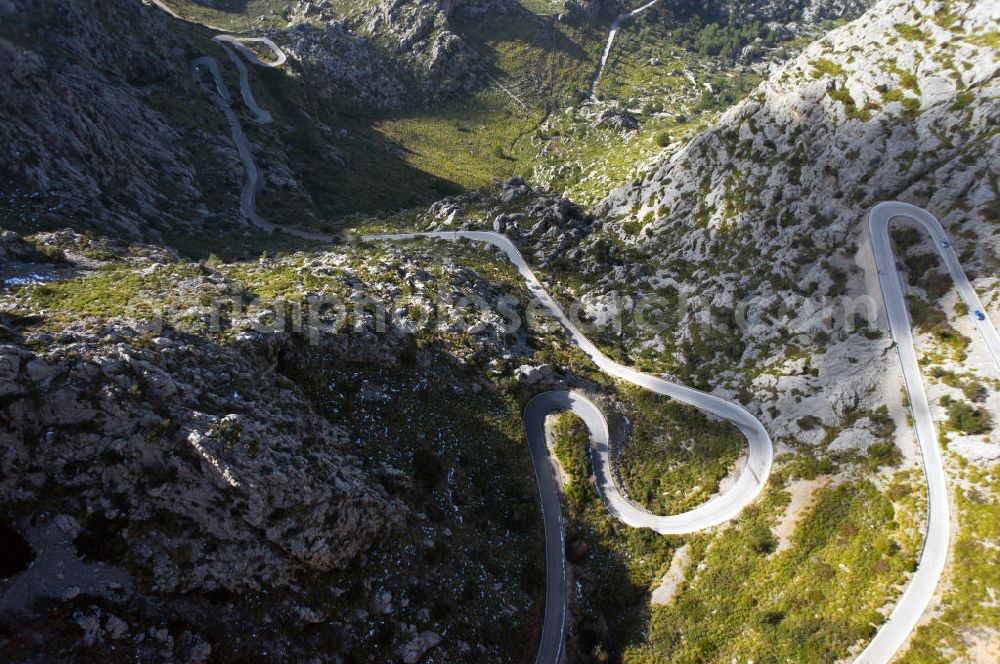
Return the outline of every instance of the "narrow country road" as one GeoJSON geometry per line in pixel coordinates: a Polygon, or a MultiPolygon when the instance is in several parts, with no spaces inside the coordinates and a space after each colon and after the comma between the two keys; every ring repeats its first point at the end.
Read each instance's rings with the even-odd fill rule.
{"type": "Polygon", "coordinates": [[[191,66],[195,76],[204,67],[213,77],[217,94],[213,99],[226,116],[237,151],[245,171],[244,185],[241,192],[240,203],[241,212],[251,223],[268,232],[275,231],[277,225],[263,218],[255,210],[255,196],[258,183],[259,172],[253,157],[250,145],[244,133],[238,117],[231,105],[231,95],[222,77],[218,62],[214,57],[202,56],[192,60],[191,66]]]}
{"type": "MultiPolygon", "coordinates": [[[[237,115],[231,106],[232,97],[224,80],[217,59],[206,55],[193,59],[189,65],[195,78],[200,80],[200,72],[203,67],[212,75],[216,94],[213,99],[226,116],[237,151],[246,175],[240,198],[240,209],[243,216],[254,225],[269,233],[277,230],[306,240],[330,242],[336,239],[333,235],[303,230],[276,224],[264,218],[256,211],[255,198],[259,182],[259,172],[248,140],[237,115]]],[[[272,68],[282,66],[288,59],[283,50],[272,39],[256,37],[239,37],[228,34],[221,34],[213,37],[237,68],[240,85],[240,93],[245,105],[260,125],[272,122],[272,114],[260,107],[253,95],[246,66],[236,50],[254,65],[272,68]],[[244,44],[255,43],[263,44],[275,54],[275,60],[266,62],[244,44]]],[[[177,20],[192,22],[176,13],[161,0],[145,0],[177,20]]],[[[198,24],[213,30],[225,32],[223,28],[205,24],[198,24]]]]}
{"type": "Polygon", "coordinates": [[[607,421],[601,409],[583,394],[569,391],[555,390],[538,394],[528,402],[523,413],[523,423],[541,500],[546,546],[546,595],[542,637],[536,657],[536,664],[555,664],[560,662],[564,640],[566,614],[568,610],[568,593],[564,538],[559,485],[552,472],[544,431],[545,417],[552,413],[564,411],[572,412],[584,422],[590,433],[590,456],[598,490],[610,512],[620,520],[635,527],[647,527],[676,534],[686,534],[715,525],[713,517],[699,511],[729,496],[731,492],[715,498],[692,511],[667,517],[655,516],[637,506],[621,494],[613,476],[609,451],[609,431],[607,421]],[[646,519],[658,521],[659,528],[639,523],[646,519]]]}
{"type": "Polygon", "coordinates": [[[268,38],[250,37],[237,37],[227,34],[221,34],[213,37],[213,41],[223,42],[230,44],[239,51],[254,65],[273,68],[282,66],[286,63],[287,57],[283,50],[272,40],[268,38]],[[248,43],[258,43],[266,46],[275,54],[275,60],[271,61],[262,60],[255,52],[245,46],[248,43]]]}
{"type": "MultiPolygon", "coordinates": [[[[771,470],[772,450],[770,438],[758,420],[740,406],[711,395],[624,367],[604,355],[570,320],[542,286],[513,243],[504,236],[492,232],[460,231],[363,236],[364,241],[389,241],[422,238],[481,241],[500,249],[513,263],[547,313],[559,321],[574,342],[606,373],[694,406],[733,422],[749,440],[749,456],[746,467],[731,490],[688,512],[669,516],[652,515],[621,495],[611,472],[607,421],[599,408],[582,394],[565,391],[546,392],[536,396],[524,407],[524,426],[541,499],[546,543],[546,600],[543,631],[535,664],[557,664],[562,654],[568,597],[564,537],[558,485],[553,475],[544,436],[544,418],[551,412],[567,410],[579,416],[590,430],[592,463],[599,490],[612,515],[630,526],[650,528],[664,534],[684,534],[722,523],[734,517],[761,492],[771,470]]],[[[877,205],[869,214],[868,230],[890,328],[899,353],[928,487],[928,519],[925,540],[917,568],[894,610],[856,661],[860,664],[887,664],[907,640],[931,600],[947,558],[950,529],[946,481],[936,435],[913,346],[911,325],[888,234],[890,220],[905,216],[918,222],[930,234],[996,364],[1000,367],[1000,337],[971,285],[941,224],[927,211],[905,203],[890,202],[877,205]]]]}
{"type": "MultiPolygon", "coordinates": [[[[701,409],[735,424],[748,440],[749,457],[733,488],[686,513],[667,516],[652,515],[621,494],[612,475],[607,424],[602,412],[584,395],[565,391],[546,392],[533,398],[524,409],[524,425],[540,494],[546,542],[546,600],[543,631],[536,664],[556,664],[561,658],[568,598],[563,531],[558,486],[552,474],[543,429],[546,414],[567,409],[585,421],[591,434],[591,457],[599,491],[611,514],[629,526],[650,528],[662,534],[686,534],[731,520],[760,494],[769,476],[773,453],[771,440],[760,422],[739,404],[620,365],[602,353],[570,320],[542,286],[513,243],[504,236],[492,232],[458,231],[362,236],[363,241],[388,241],[428,238],[485,242],[504,252],[548,314],[560,322],[574,343],[605,373],[701,409]]],[[[857,659],[858,664],[886,664],[899,652],[929,604],[946,563],[951,528],[946,480],[940,450],[913,344],[911,324],[889,237],[889,222],[898,217],[911,218],[923,227],[932,239],[995,362],[1000,368],[1000,336],[970,283],[940,222],[926,210],[897,201],[877,204],[869,213],[868,232],[889,324],[899,355],[927,484],[928,516],[924,543],[916,569],[892,613],[857,659]]],[[[216,101],[226,116],[247,175],[241,197],[241,211],[249,221],[268,232],[278,229],[309,240],[330,241],[334,236],[280,227],[257,214],[254,202],[259,174],[215,57],[203,56],[191,61],[192,70],[208,69],[215,81],[216,101]]],[[[285,62],[285,53],[271,40],[220,35],[215,38],[238,69],[242,99],[259,123],[271,122],[271,115],[254,100],[246,67],[233,48],[257,66],[278,67],[285,62]],[[276,61],[265,62],[243,44],[246,40],[264,44],[276,54],[276,61]]],[[[596,99],[596,89],[622,21],[658,3],[653,0],[613,20],[603,55],[591,81],[590,97],[596,99]]],[[[176,18],[181,18],[160,0],[149,0],[176,18]]]]}
{"type": "Polygon", "coordinates": [[[527,403],[523,415],[523,424],[539,493],[545,543],[545,558],[546,582],[542,631],[534,664],[557,664],[561,662],[568,602],[568,590],[565,551],[565,533],[561,511],[560,487],[553,471],[545,440],[544,423],[546,416],[552,412],[571,409],[572,393],[560,391],[540,394],[527,403]]]}
{"type": "Polygon", "coordinates": [[[608,38],[599,64],[591,80],[589,95],[592,100],[597,100],[596,93],[596,87],[600,79],[608,60],[613,43],[620,29],[620,25],[621,21],[633,17],[651,7],[659,2],[659,0],[650,0],[649,2],[631,11],[616,17],[613,21],[610,28],[608,38]]]}
{"type": "Polygon", "coordinates": [[[240,83],[241,95],[247,108],[254,114],[257,122],[263,124],[271,122],[272,118],[269,112],[261,108],[252,94],[252,90],[249,80],[249,73],[245,63],[236,50],[255,65],[267,67],[279,67],[286,62],[286,55],[272,40],[264,38],[239,38],[224,34],[213,37],[213,40],[220,44],[238,70],[240,83]],[[243,43],[261,43],[269,47],[276,55],[276,60],[269,62],[262,61],[253,51],[246,47],[243,43]]]}
{"type": "MultiPolygon", "coordinates": [[[[237,151],[245,171],[245,179],[240,198],[240,210],[245,218],[259,228],[267,232],[278,230],[303,239],[325,242],[334,241],[334,235],[302,230],[273,223],[260,215],[256,210],[255,197],[259,182],[259,172],[253,156],[251,146],[244,132],[238,116],[232,106],[232,96],[224,80],[217,60],[210,56],[201,56],[191,61],[190,65],[194,76],[199,79],[199,73],[203,68],[210,73],[214,81],[215,90],[214,101],[226,116],[237,151]]],[[[233,47],[255,64],[270,67],[278,67],[286,61],[285,53],[271,40],[262,38],[241,38],[228,35],[220,35],[213,38],[227,53],[238,69],[242,99],[258,123],[265,124],[272,121],[270,113],[260,107],[253,96],[246,67],[233,47]],[[242,45],[243,41],[264,43],[278,56],[274,62],[265,62],[249,49],[242,45]]]]}
{"type": "Polygon", "coordinates": [[[905,643],[931,600],[946,563],[950,534],[949,508],[946,481],[937,435],[924,389],[913,341],[909,315],[889,236],[889,224],[895,218],[904,217],[914,220],[929,233],[976,327],[982,336],[995,362],[1000,368],[1000,337],[962,268],[957,255],[939,221],[925,209],[899,202],[886,202],[875,206],[869,214],[868,231],[891,333],[897,347],[927,484],[928,510],[926,533],[917,567],[904,592],[888,619],[856,661],[860,664],[883,664],[890,661],[905,643]],[[982,319],[975,315],[981,311],[982,319]]]}
{"type": "Polygon", "coordinates": [[[599,491],[610,512],[628,526],[649,528],[661,534],[686,534],[723,523],[735,517],[761,493],[770,474],[773,452],[771,440],[763,425],[743,407],[715,396],[638,371],[615,362],[598,349],[566,315],[552,296],[545,290],[516,247],[507,237],[493,232],[457,231],[363,236],[362,241],[390,241],[426,238],[454,241],[465,240],[487,243],[501,250],[516,268],[544,310],[561,324],[571,339],[605,373],[700,409],[734,423],[749,441],[748,459],[736,482],[728,491],[685,513],[667,516],[652,515],[623,496],[613,478],[608,441],[608,426],[603,414],[593,403],[582,395],[564,391],[547,392],[537,396],[527,404],[523,416],[525,429],[540,494],[546,544],[546,603],[542,634],[535,664],[556,664],[561,656],[568,600],[566,579],[564,541],[559,490],[552,473],[543,431],[544,419],[547,414],[559,410],[570,410],[582,418],[590,430],[592,461],[599,491]]]}

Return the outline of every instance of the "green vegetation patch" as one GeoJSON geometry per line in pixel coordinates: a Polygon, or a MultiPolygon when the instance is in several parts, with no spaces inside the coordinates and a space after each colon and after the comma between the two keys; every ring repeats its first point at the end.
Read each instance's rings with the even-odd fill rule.
{"type": "Polygon", "coordinates": [[[131,266],[111,264],[83,277],[20,288],[7,302],[20,310],[30,313],[44,312],[47,327],[57,328],[90,317],[104,319],[125,316],[141,319],[152,319],[164,308],[175,305],[179,308],[194,303],[179,293],[176,287],[179,281],[199,274],[198,266],[175,264],[140,271],[131,266]]]}
{"type": "Polygon", "coordinates": [[[375,125],[377,131],[390,141],[401,146],[404,161],[411,166],[436,177],[464,188],[477,188],[527,168],[529,156],[517,144],[517,139],[538,124],[542,116],[540,111],[517,112],[509,107],[493,108],[462,106],[443,112],[439,109],[434,112],[382,120],[375,125]]]}
{"type": "Polygon", "coordinates": [[[839,65],[825,58],[820,58],[809,63],[813,68],[812,77],[817,79],[825,76],[834,77],[838,77],[843,74],[843,68],[839,65]]]}
{"type": "Polygon", "coordinates": [[[583,423],[573,415],[561,414],[553,425],[555,452],[570,481],[565,489],[567,516],[567,555],[577,584],[566,650],[572,661],[621,661],[629,663],[731,661],[790,661],[833,662],[846,656],[850,646],[872,636],[885,617],[877,610],[891,600],[905,572],[913,570],[920,540],[917,528],[923,495],[903,472],[895,475],[891,500],[869,481],[861,479],[817,489],[811,508],[801,516],[787,548],[779,551],[772,530],[790,500],[783,488],[787,475],[783,464],[776,471],[763,497],[721,532],[699,534],[686,538],[690,557],[685,577],[669,605],[648,608],[649,593],[658,583],[683,539],[626,527],[609,515],[590,478],[589,436],[583,423]]]}
{"type": "Polygon", "coordinates": [[[915,550],[903,550],[893,504],[868,481],[861,480],[818,490],[812,510],[803,515],[788,550],[772,554],[774,544],[770,529],[775,515],[787,499],[781,489],[771,488],[763,502],[746,510],[738,522],[717,537],[699,536],[691,539],[691,571],[672,605],[653,609],[648,644],[629,651],[624,662],[776,661],[832,662],[846,656],[850,645],[871,637],[884,618],[877,610],[894,594],[892,588],[914,564],[915,550]]]}
{"type": "Polygon", "coordinates": [[[674,538],[662,537],[652,531],[625,526],[610,515],[590,479],[589,435],[585,425],[575,415],[564,413],[557,416],[554,428],[556,454],[568,476],[568,484],[564,489],[566,509],[566,554],[579,592],[571,594],[570,618],[566,643],[567,661],[619,661],[627,645],[642,638],[650,579],[668,565],[677,543],[674,538]]]}
{"type": "Polygon", "coordinates": [[[911,41],[920,41],[926,43],[933,43],[931,36],[927,33],[915,26],[910,24],[901,23],[894,26],[895,30],[904,38],[911,41]]]}
{"type": "Polygon", "coordinates": [[[972,435],[989,433],[992,428],[992,419],[986,408],[973,406],[963,400],[955,400],[946,395],[941,398],[941,404],[947,408],[948,415],[945,427],[949,430],[972,435]]]}
{"type": "Polygon", "coordinates": [[[1000,550],[995,544],[1000,538],[1000,464],[975,467],[954,456],[959,465],[959,478],[963,481],[953,492],[958,511],[958,529],[951,556],[951,571],[943,582],[943,594],[940,613],[929,623],[918,627],[915,631],[909,648],[900,660],[901,664],[940,664],[957,661],[975,661],[984,654],[996,653],[995,635],[1000,631],[1000,613],[996,607],[996,589],[1000,588],[1000,550]]]}
{"type": "Polygon", "coordinates": [[[632,425],[630,438],[624,442],[617,458],[617,469],[628,495],[645,508],[657,514],[674,514],[693,508],[709,499],[718,489],[719,483],[734,469],[736,461],[746,446],[745,438],[730,424],[709,418],[700,410],[638,388],[630,388],[623,391],[627,396],[626,409],[632,425]]]}

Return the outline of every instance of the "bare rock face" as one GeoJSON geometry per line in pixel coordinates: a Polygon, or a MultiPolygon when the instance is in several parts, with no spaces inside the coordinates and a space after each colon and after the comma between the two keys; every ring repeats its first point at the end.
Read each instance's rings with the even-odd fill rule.
{"type": "Polygon", "coordinates": [[[110,538],[128,537],[121,560],[147,572],[156,591],[170,593],[219,588],[234,592],[286,585],[302,570],[342,569],[399,519],[403,510],[346,449],[347,434],[315,415],[291,385],[264,369],[279,349],[255,345],[236,350],[165,336],[143,342],[132,329],[113,327],[91,332],[68,330],[40,356],[10,344],[0,346],[0,390],[6,402],[2,431],[0,501],[8,507],[42,500],[43,487],[64,486],[67,500],[58,506],[91,529],[100,523],[110,538]]]}
{"type": "Polygon", "coordinates": [[[33,258],[37,253],[34,247],[24,240],[17,234],[11,231],[0,231],[0,266],[11,261],[23,261],[33,258]]]}
{"type": "Polygon", "coordinates": [[[399,0],[381,0],[368,19],[367,30],[373,34],[396,56],[396,60],[412,78],[416,86],[423,92],[449,93],[462,90],[467,91],[474,89],[481,81],[484,64],[463,39],[453,31],[450,20],[452,14],[459,10],[481,14],[493,13],[496,8],[505,12],[504,4],[475,2],[458,3],[442,0],[421,0],[414,2],[399,0]]]}
{"type": "Polygon", "coordinates": [[[829,19],[853,18],[861,14],[871,3],[864,0],[809,0],[802,9],[802,20],[808,23],[816,23],[829,19]]]}
{"type": "Polygon", "coordinates": [[[307,74],[323,73],[313,77],[320,88],[343,99],[343,85],[349,86],[367,106],[390,108],[423,100],[437,100],[442,95],[473,90],[485,83],[485,59],[452,27],[452,17],[460,12],[467,16],[500,16],[508,10],[503,0],[458,2],[439,0],[404,1],[400,0],[383,0],[358,15],[338,18],[321,11],[318,20],[304,18],[285,33],[290,38],[289,51],[307,74]]]}
{"type": "Polygon", "coordinates": [[[27,228],[51,218],[75,215],[94,222],[112,225],[136,238],[145,221],[168,219],[179,227],[185,224],[172,215],[181,211],[194,212],[201,208],[194,175],[178,145],[178,137],[162,113],[151,107],[146,94],[189,86],[184,48],[178,36],[165,28],[164,15],[127,0],[104,2],[64,2],[60,0],[14,0],[6,4],[2,21],[23,39],[0,38],[0,152],[0,175],[6,200],[0,201],[0,210],[27,228]],[[161,185],[171,181],[170,204],[161,185]],[[112,35],[106,28],[110,23],[121,27],[112,35]]]}
{"type": "Polygon", "coordinates": [[[335,20],[317,28],[313,23],[301,23],[291,28],[286,34],[289,39],[288,52],[311,75],[317,79],[318,88],[330,96],[343,97],[343,85],[350,87],[364,104],[382,108],[392,108],[401,104],[405,93],[405,85],[396,69],[379,55],[370,42],[353,34],[347,22],[335,20]]]}
{"type": "Polygon", "coordinates": [[[534,263],[547,268],[559,268],[579,259],[583,254],[581,243],[597,228],[594,219],[566,197],[527,184],[524,179],[514,176],[501,183],[496,192],[473,192],[440,200],[432,205],[425,216],[428,230],[452,230],[472,228],[484,223],[486,228],[505,235],[521,245],[524,251],[531,250],[534,263]],[[468,209],[487,210],[482,214],[469,214],[468,209]]]}
{"type": "Polygon", "coordinates": [[[598,126],[605,126],[623,132],[634,131],[639,127],[639,123],[635,116],[627,110],[611,108],[606,108],[597,113],[592,122],[598,126]]]}
{"type": "Polygon", "coordinates": [[[424,631],[419,633],[414,637],[400,649],[399,653],[402,660],[405,664],[416,664],[422,660],[427,652],[442,642],[442,635],[432,631],[424,631]]]}
{"type": "Polygon", "coordinates": [[[524,365],[517,368],[514,373],[514,378],[526,385],[547,384],[552,382],[556,377],[558,371],[551,365],[545,364],[540,366],[524,365]]]}

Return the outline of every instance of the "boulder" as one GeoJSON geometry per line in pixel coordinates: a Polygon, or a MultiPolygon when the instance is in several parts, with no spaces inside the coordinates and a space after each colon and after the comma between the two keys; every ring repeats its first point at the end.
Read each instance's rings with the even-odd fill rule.
{"type": "Polygon", "coordinates": [[[422,631],[400,648],[399,654],[405,664],[416,664],[421,661],[429,650],[440,644],[442,640],[442,636],[434,631],[422,631]]]}

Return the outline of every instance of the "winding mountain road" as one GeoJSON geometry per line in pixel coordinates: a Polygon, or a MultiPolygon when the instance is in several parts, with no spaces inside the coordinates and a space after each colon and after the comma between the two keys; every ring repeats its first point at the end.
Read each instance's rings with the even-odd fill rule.
{"type": "MultiPolygon", "coordinates": [[[[547,313],[560,322],[572,340],[607,374],[702,409],[735,424],[749,441],[749,458],[733,488],[684,514],[665,516],[652,515],[621,494],[612,475],[607,421],[599,408],[582,394],[566,391],[552,391],[537,395],[526,406],[522,417],[541,499],[546,543],[546,598],[543,630],[535,664],[555,664],[561,660],[568,600],[564,535],[559,494],[544,438],[544,419],[551,412],[569,410],[581,418],[590,431],[592,464],[600,494],[612,515],[630,526],[650,528],[662,534],[686,534],[731,520],[762,491],[772,465],[772,444],[760,421],[740,406],[711,395],[643,373],[616,363],[601,352],[570,320],[538,280],[513,243],[505,236],[490,232],[460,231],[372,235],[363,236],[362,241],[393,241],[427,238],[455,241],[466,240],[487,243],[501,250],[510,260],[547,313]]],[[[936,434],[913,347],[911,325],[888,234],[890,220],[908,216],[929,232],[958,290],[995,361],[1000,368],[1000,337],[968,280],[940,222],[927,211],[908,204],[891,202],[878,205],[869,213],[868,231],[892,336],[898,348],[928,488],[928,519],[924,545],[915,571],[894,610],[856,661],[860,664],[885,664],[891,660],[907,640],[931,600],[947,558],[950,526],[946,481],[936,434]]]]}
{"type": "Polygon", "coordinates": [[[240,38],[226,34],[214,36],[213,40],[220,44],[238,70],[239,75],[241,95],[247,108],[254,114],[258,123],[263,124],[270,123],[272,119],[270,113],[259,106],[253,95],[250,83],[248,70],[241,54],[255,65],[267,67],[280,67],[287,59],[285,54],[272,40],[265,38],[240,38]],[[251,50],[244,45],[246,43],[260,43],[269,47],[276,55],[276,60],[269,62],[263,61],[251,50]]]}
{"type": "MultiPolygon", "coordinates": [[[[770,438],[760,422],[743,407],[709,394],[631,369],[606,357],[570,320],[542,286],[511,240],[492,232],[458,231],[363,236],[362,241],[388,241],[430,238],[488,243],[504,252],[548,314],[560,322],[572,340],[607,374],[701,409],[735,424],[748,440],[749,454],[745,467],[731,489],[686,513],[666,516],[653,515],[623,496],[615,483],[611,467],[607,421],[598,407],[583,395],[566,391],[545,392],[530,400],[524,411],[524,425],[541,499],[546,543],[546,598],[543,631],[535,664],[555,664],[561,659],[568,599],[564,539],[559,494],[544,438],[544,418],[551,412],[567,410],[581,417],[590,431],[592,463],[599,491],[611,514],[629,526],[650,528],[662,534],[685,534],[723,523],[733,518],[761,493],[771,470],[773,451],[770,438]]],[[[932,239],[993,358],[1000,368],[1000,337],[970,283],[940,222],[926,210],[899,201],[877,204],[869,213],[868,232],[890,329],[898,351],[927,484],[928,516],[924,543],[916,569],[892,613],[857,659],[858,664],[885,664],[903,647],[931,600],[946,563],[950,536],[950,521],[946,478],[935,428],[919,370],[905,298],[889,238],[889,225],[894,218],[905,217],[920,223],[932,239]]],[[[270,232],[280,227],[257,214],[254,203],[259,173],[215,57],[203,56],[191,61],[192,70],[208,69],[215,81],[216,101],[226,116],[247,176],[241,196],[241,211],[252,223],[270,232]]],[[[253,98],[246,67],[233,48],[257,66],[278,67],[285,62],[285,53],[271,40],[220,35],[215,38],[238,68],[242,99],[259,123],[271,122],[271,116],[253,98]],[[249,41],[263,43],[276,54],[276,61],[265,62],[242,43],[249,41]]],[[[615,19],[589,91],[592,98],[622,21],[658,3],[653,0],[615,19]]],[[[284,231],[309,240],[330,241],[332,236],[281,227],[284,231]]],[[[150,1],[179,19],[171,9],[158,0],[150,1]]]]}
{"type": "Polygon", "coordinates": [[[889,237],[889,225],[894,218],[904,217],[914,220],[929,233],[976,327],[982,336],[995,362],[1000,368],[1000,338],[964,271],[943,227],[934,216],[922,208],[899,202],[886,202],[876,206],[869,212],[868,231],[891,333],[897,347],[927,484],[928,510],[926,534],[917,567],[892,613],[856,661],[860,664],[882,664],[890,661],[905,643],[931,600],[946,563],[950,534],[950,519],[946,480],[937,435],[924,388],[914,347],[910,320],[889,237]],[[982,312],[982,320],[976,316],[975,312],[982,312]]]}
{"type": "Polygon", "coordinates": [[[224,113],[230,126],[232,137],[245,171],[244,185],[241,192],[240,203],[241,212],[251,223],[268,232],[274,231],[278,226],[256,213],[255,198],[258,183],[259,173],[248,141],[235,111],[231,105],[231,95],[222,77],[218,62],[215,58],[208,56],[201,56],[190,62],[195,77],[202,68],[207,69],[214,79],[216,94],[215,100],[217,105],[224,113]]]}
{"type": "Polygon", "coordinates": [[[536,664],[555,664],[561,656],[567,607],[567,595],[563,530],[558,486],[553,478],[543,431],[545,415],[558,410],[569,410],[580,416],[587,425],[591,436],[591,456],[599,491],[610,512],[628,526],[649,528],[661,534],[687,534],[723,523],[735,517],[761,493],[769,476],[773,458],[773,447],[769,436],[760,421],[741,406],[707,393],[634,370],[610,359],[580,331],[536,277],[517,248],[505,235],[483,231],[443,232],[371,235],[361,237],[363,241],[394,241],[427,238],[453,241],[468,240],[489,244],[501,250],[515,267],[545,311],[561,324],[571,339],[606,374],[698,408],[734,424],[746,437],[749,445],[747,462],[735,483],[728,491],[685,513],[667,516],[653,515],[623,496],[612,475],[607,421],[596,405],[581,394],[565,391],[553,391],[536,396],[525,408],[523,420],[541,499],[546,545],[546,601],[543,628],[536,664]]]}
{"type": "MultiPolygon", "coordinates": [[[[278,230],[303,239],[325,242],[334,241],[334,236],[322,233],[307,231],[273,223],[262,216],[256,211],[255,198],[259,182],[259,171],[255,162],[250,144],[244,132],[238,116],[232,106],[232,96],[222,76],[218,61],[212,56],[200,56],[190,62],[193,75],[200,80],[199,73],[203,68],[209,72],[214,80],[215,90],[214,100],[225,115],[230,126],[232,138],[245,171],[245,179],[240,198],[240,210],[245,218],[259,228],[267,232],[278,230]]],[[[260,125],[273,121],[270,113],[260,107],[253,96],[247,69],[236,50],[253,63],[261,66],[280,67],[286,60],[285,54],[272,40],[264,38],[243,38],[230,35],[218,35],[212,39],[219,44],[236,65],[239,73],[241,96],[245,104],[260,125]],[[276,54],[276,61],[266,63],[241,42],[263,43],[276,54]]]]}
{"type": "MultiPolygon", "coordinates": [[[[232,96],[222,76],[217,58],[205,55],[193,59],[190,63],[192,75],[200,81],[200,71],[204,68],[212,75],[216,95],[212,98],[225,115],[230,127],[232,137],[245,172],[245,179],[240,198],[240,209],[243,216],[255,226],[269,233],[277,230],[306,240],[330,242],[336,239],[333,235],[302,230],[273,223],[260,215],[256,210],[255,197],[259,182],[259,171],[255,162],[250,144],[244,132],[238,116],[232,107],[232,96]]],[[[238,70],[241,97],[257,123],[266,124],[272,121],[272,115],[258,104],[253,94],[246,65],[237,53],[241,54],[254,65],[272,68],[282,66],[287,60],[286,54],[272,39],[257,37],[239,37],[228,34],[219,34],[212,38],[226,53],[238,70]],[[259,43],[271,50],[275,56],[274,61],[265,61],[244,44],[259,43]]],[[[160,0],[147,0],[152,4],[177,20],[192,22],[176,13],[172,8],[160,0]]],[[[203,25],[209,29],[224,32],[223,28],[210,25],[203,25]]]]}

